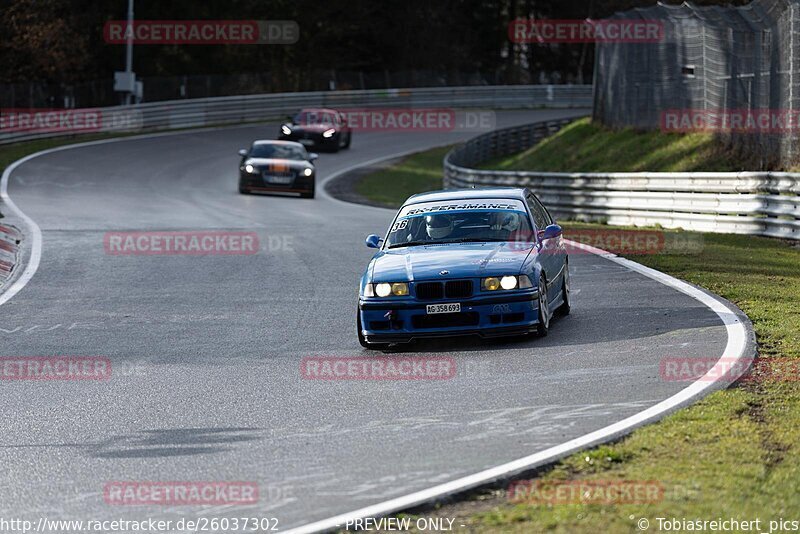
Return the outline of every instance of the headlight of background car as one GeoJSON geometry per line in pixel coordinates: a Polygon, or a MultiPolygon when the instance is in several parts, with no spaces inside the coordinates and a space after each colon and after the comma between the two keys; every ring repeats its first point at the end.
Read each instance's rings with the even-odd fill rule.
{"type": "Polygon", "coordinates": [[[291,128],[287,125],[285,124],[281,126],[281,130],[284,135],[290,135],[291,133],[291,128]]]}
{"type": "Polygon", "coordinates": [[[252,174],[258,173],[258,170],[251,164],[246,164],[244,167],[245,172],[252,174]]]}
{"type": "Polygon", "coordinates": [[[306,176],[310,176],[313,174],[313,170],[310,168],[305,168],[303,172],[304,175],[306,176]]]}
{"type": "Polygon", "coordinates": [[[407,296],[409,292],[408,284],[404,282],[397,282],[393,283],[387,283],[367,284],[365,288],[364,295],[366,297],[373,297],[377,295],[378,297],[399,296],[407,296]]]}
{"type": "Polygon", "coordinates": [[[327,130],[321,135],[326,138],[330,138],[334,135],[335,131],[336,130],[332,128],[327,130]]]}
{"type": "Polygon", "coordinates": [[[516,276],[512,275],[507,275],[505,276],[491,277],[483,278],[481,282],[481,288],[486,291],[507,290],[518,289],[516,288],[524,289],[533,287],[529,277],[525,275],[516,276]]]}

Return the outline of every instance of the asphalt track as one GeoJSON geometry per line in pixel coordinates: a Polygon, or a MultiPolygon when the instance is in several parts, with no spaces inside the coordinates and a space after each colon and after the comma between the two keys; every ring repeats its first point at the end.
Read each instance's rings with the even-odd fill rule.
{"type": "MultiPolygon", "coordinates": [[[[41,264],[30,282],[0,309],[0,356],[100,355],[114,362],[110,381],[0,381],[2,405],[0,517],[66,519],[221,517],[278,517],[280,530],[313,522],[446,482],[539,451],[606,426],[652,406],[687,386],[660,378],[659,363],[665,357],[716,357],[723,353],[728,338],[721,318],[697,300],[620,265],[589,253],[572,256],[573,314],[552,323],[549,337],[498,341],[467,339],[421,344],[410,355],[450,356],[457,364],[457,376],[448,380],[388,381],[320,381],[301,378],[299,361],[306,356],[365,356],[354,334],[357,281],[372,252],[362,244],[365,234],[384,232],[393,212],[338,202],[319,191],[315,200],[237,194],[237,150],[256,138],[272,138],[276,125],[183,133],[80,147],[36,157],[11,173],[7,190],[20,209],[39,225],[43,235],[41,264]],[[113,230],[229,230],[258,232],[262,249],[254,256],[115,256],[104,253],[103,234],[113,230]],[[108,481],[253,481],[260,486],[259,504],[246,506],[118,506],[105,503],[102,490],[108,481]]],[[[351,150],[320,156],[319,179],[378,158],[466,139],[475,133],[403,133],[356,134],[351,150]]],[[[579,113],[579,111],[498,112],[498,127],[579,113]]]]}

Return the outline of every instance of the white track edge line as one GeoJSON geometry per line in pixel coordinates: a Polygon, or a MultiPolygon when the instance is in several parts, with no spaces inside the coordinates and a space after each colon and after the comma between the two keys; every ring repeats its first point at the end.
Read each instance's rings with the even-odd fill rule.
{"type": "MultiPolygon", "coordinates": [[[[13,162],[5,169],[0,180],[0,200],[27,226],[31,241],[30,257],[21,275],[13,279],[12,283],[0,294],[0,305],[5,303],[22,290],[35,274],[38,269],[41,258],[42,244],[42,232],[38,225],[29,217],[17,207],[8,194],[7,188],[10,175],[18,166],[48,151],[31,154],[13,162]]],[[[18,253],[18,264],[22,255],[18,253]]],[[[23,232],[22,240],[26,237],[23,232]]]]}

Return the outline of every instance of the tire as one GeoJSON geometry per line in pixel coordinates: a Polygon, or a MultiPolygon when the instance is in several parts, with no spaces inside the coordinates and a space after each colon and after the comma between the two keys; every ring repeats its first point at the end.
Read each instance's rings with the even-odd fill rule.
{"type": "Polygon", "coordinates": [[[371,343],[366,340],[362,333],[362,327],[359,310],[357,308],[357,329],[358,339],[361,346],[367,349],[374,350],[384,350],[388,348],[390,344],[382,343],[371,343]]]}
{"type": "Polygon", "coordinates": [[[248,189],[244,188],[240,185],[239,184],[238,190],[240,194],[250,194],[250,192],[248,189]]]}
{"type": "Polygon", "coordinates": [[[351,144],[351,139],[352,135],[349,131],[347,134],[345,145],[344,143],[343,148],[348,149],[349,149],[351,144]]]}
{"type": "Polygon", "coordinates": [[[564,275],[562,279],[562,298],[563,302],[560,306],[557,311],[560,316],[565,316],[569,315],[571,310],[570,293],[569,270],[569,266],[568,262],[565,262],[564,270],[564,275]]]}
{"type": "Polygon", "coordinates": [[[310,191],[306,193],[301,193],[301,198],[313,199],[315,196],[315,187],[312,187],[310,191]]]}
{"type": "Polygon", "coordinates": [[[541,337],[548,336],[550,319],[550,312],[547,300],[546,282],[544,275],[540,275],[538,289],[539,297],[538,295],[539,311],[539,321],[537,325],[537,334],[541,337]]]}

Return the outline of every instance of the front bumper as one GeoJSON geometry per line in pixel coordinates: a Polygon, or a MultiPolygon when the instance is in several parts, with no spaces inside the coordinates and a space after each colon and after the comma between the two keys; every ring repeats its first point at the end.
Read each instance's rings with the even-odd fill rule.
{"type": "Polygon", "coordinates": [[[309,177],[301,175],[295,176],[291,182],[286,184],[278,184],[266,182],[261,174],[253,174],[240,171],[239,186],[243,189],[253,192],[275,192],[298,193],[309,193],[314,190],[315,178],[313,174],[309,177]]]}
{"type": "Polygon", "coordinates": [[[539,321],[538,293],[534,290],[511,294],[477,298],[431,301],[361,298],[359,302],[359,312],[363,328],[362,333],[368,342],[387,343],[409,342],[414,339],[470,335],[478,335],[482,337],[492,337],[525,334],[534,330],[539,321]],[[461,313],[436,314],[428,315],[425,308],[429,304],[441,304],[450,302],[461,302],[461,313]]]}

